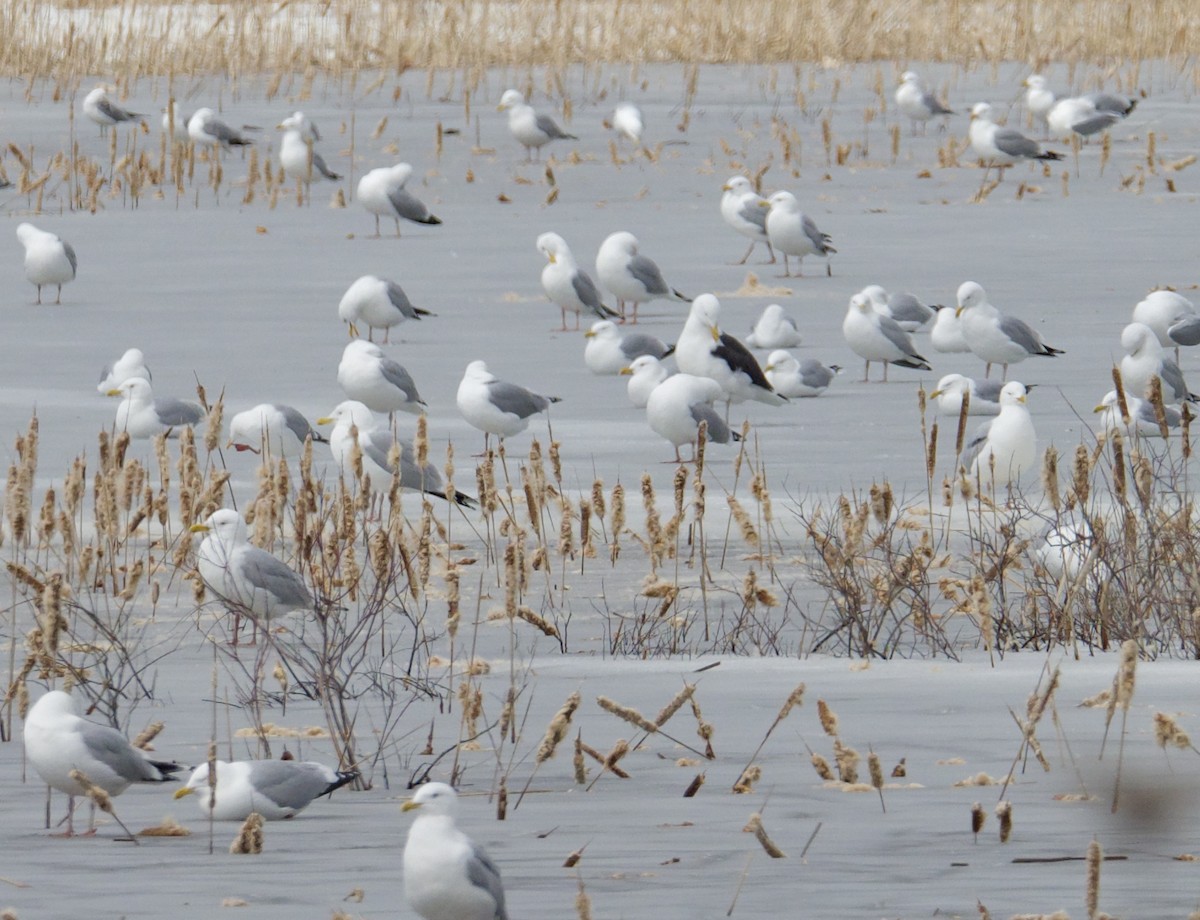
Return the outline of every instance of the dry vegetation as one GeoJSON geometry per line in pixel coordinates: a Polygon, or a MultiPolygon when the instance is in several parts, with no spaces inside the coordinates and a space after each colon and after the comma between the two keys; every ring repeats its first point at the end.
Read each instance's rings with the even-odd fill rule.
{"type": "Polygon", "coordinates": [[[1200,41],[1200,8],[1187,0],[1160,0],[1151,11],[1131,3],[1103,0],[1065,4],[1020,0],[1006,5],[969,0],[817,2],[813,0],[756,0],[741,4],[695,4],[687,0],[547,2],[540,0],[444,0],[430,3],[304,2],[168,3],[157,1],[35,3],[28,0],[0,0],[0,34],[22,38],[0,44],[0,73],[31,79],[48,77],[68,84],[89,74],[116,73],[124,80],[220,73],[232,79],[306,73],[352,79],[362,71],[400,72],[412,67],[461,69],[467,88],[474,86],[486,67],[534,65],[560,69],[579,63],[846,63],[880,60],[957,61],[968,65],[1009,60],[1106,63],[1188,55],[1200,41]]]}

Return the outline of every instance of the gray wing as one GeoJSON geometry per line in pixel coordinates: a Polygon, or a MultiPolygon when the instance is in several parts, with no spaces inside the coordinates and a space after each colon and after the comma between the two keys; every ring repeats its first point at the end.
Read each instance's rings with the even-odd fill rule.
{"type": "Polygon", "coordinates": [[[400,450],[400,475],[401,483],[405,488],[429,492],[440,492],[442,488],[442,478],[439,472],[431,463],[427,462],[423,469],[417,466],[415,452],[411,443],[405,441],[399,442],[400,450]]]}
{"type": "Polygon", "coordinates": [[[969,471],[974,462],[986,444],[991,427],[996,419],[989,419],[980,425],[971,441],[967,445],[960,459],[960,465],[969,471]]]}
{"type": "Polygon", "coordinates": [[[402,186],[388,191],[388,198],[397,215],[402,218],[418,222],[423,222],[430,216],[430,212],[424,203],[409,193],[402,186]]]}
{"type": "Polygon", "coordinates": [[[204,419],[205,415],[203,408],[199,405],[175,398],[165,397],[154,399],[154,405],[155,413],[160,423],[167,426],[174,427],[191,425],[195,426],[204,419]]]}
{"type": "Polygon", "coordinates": [[[916,356],[916,348],[911,336],[894,320],[884,315],[879,315],[879,327],[889,341],[907,356],[916,356]]]}
{"type": "Polygon", "coordinates": [[[268,798],[279,806],[298,810],[304,808],[316,798],[324,793],[335,780],[330,778],[332,772],[315,763],[288,761],[257,761],[252,764],[250,771],[250,781],[256,792],[268,798]]]}
{"type": "Polygon", "coordinates": [[[401,287],[394,282],[387,282],[387,294],[390,301],[407,319],[418,319],[420,318],[415,308],[401,287]]]}
{"type": "Polygon", "coordinates": [[[1002,316],[998,323],[999,330],[1015,343],[1031,354],[1036,354],[1044,350],[1044,346],[1040,338],[1034,330],[1022,320],[1008,316],[1002,316]]]}
{"type": "Polygon", "coordinates": [[[580,301],[599,315],[604,316],[609,312],[603,303],[602,298],[594,282],[588,274],[581,270],[576,270],[571,279],[573,288],[580,301]]]}
{"type": "Polygon", "coordinates": [[[807,358],[800,362],[799,371],[802,383],[806,386],[812,388],[821,388],[829,385],[836,373],[833,369],[825,366],[815,359],[807,358]]]}
{"type": "MultiPolygon", "coordinates": [[[[1152,404],[1147,400],[1139,400],[1136,414],[1138,423],[1147,425],[1157,429],[1158,421],[1152,404]]],[[[1180,427],[1182,419],[1181,411],[1175,407],[1167,405],[1164,409],[1164,415],[1167,427],[1171,429],[1180,427]]]]}
{"type": "Polygon", "coordinates": [[[728,443],[730,439],[730,432],[728,427],[717,411],[706,402],[696,402],[689,407],[691,415],[698,425],[701,421],[707,422],[708,440],[718,443],[728,443]]]}
{"type": "Polygon", "coordinates": [[[310,608],[314,605],[311,594],[299,575],[274,556],[259,548],[251,546],[242,549],[236,560],[238,571],[254,589],[267,593],[278,605],[296,608],[310,608]]]}
{"type": "Polygon", "coordinates": [[[1170,326],[1168,330],[1168,336],[1172,342],[1182,346],[1192,346],[1200,344],[1200,315],[1192,315],[1184,318],[1170,326]]]}
{"type": "Polygon", "coordinates": [[[996,148],[1006,155],[1013,157],[1037,157],[1041,152],[1040,145],[1013,128],[1005,127],[999,127],[994,134],[993,139],[996,148]]]}
{"type": "Polygon", "coordinates": [[[103,114],[116,122],[121,122],[139,118],[142,116],[116,106],[106,99],[102,99],[97,106],[98,110],[103,114]]]}
{"type": "Polygon", "coordinates": [[[328,166],[322,156],[314,151],[312,154],[312,164],[314,168],[326,178],[333,180],[340,179],[340,175],[332,171],[328,166]]]}
{"type": "Polygon", "coordinates": [[[1070,126],[1074,132],[1082,136],[1089,136],[1104,130],[1121,120],[1121,116],[1114,112],[1099,112],[1095,114],[1075,122],[1070,126]]]}
{"type": "Polygon", "coordinates": [[[1137,100],[1131,98],[1103,92],[1085,94],[1082,98],[1090,102],[1097,110],[1114,113],[1121,117],[1127,116],[1137,106],[1137,100]]]}
{"type": "Polygon", "coordinates": [[[89,754],[104,764],[128,782],[158,782],[167,779],[152,763],[133,747],[125,736],[115,729],[84,721],[81,728],[81,734],[89,754]]]}
{"type": "Polygon", "coordinates": [[[828,235],[821,232],[809,216],[805,215],[802,224],[802,228],[805,234],[813,244],[815,252],[820,255],[826,255],[831,252],[835,252],[829,245],[830,239],[828,235]]]}
{"type": "Polygon", "coordinates": [[[646,288],[649,293],[660,296],[668,295],[670,291],[657,265],[650,259],[640,255],[635,255],[628,264],[628,269],[631,275],[646,288]]]}
{"type": "Polygon", "coordinates": [[[1003,381],[988,379],[980,381],[978,379],[975,383],[975,396],[978,400],[998,404],[1000,393],[1004,385],[1003,381]]]}
{"type": "Polygon", "coordinates": [[[656,337],[648,334],[640,333],[632,333],[624,336],[621,341],[621,352],[630,362],[641,355],[650,355],[658,359],[663,358],[667,352],[667,345],[656,337]]]}
{"type": "Polygon", "coordinates": [[[318,433],[314,431],[307,419],[297,410],[290,406],[277,404],[272,407],[284,416],[286,426],[302,444],[310,435],[315,442],[318,438],[318,433]]]}
{"type": "Polygon", "coordinates": [[[409,401],[421,405],[425,405],[420,396],[411,377],[404,367],[393,360],[386,358],[381,361],[381,371],[386,380],[392,385],[401,390],[409,401]]]}
{"type": "Polygon", "coordinates": [[[922,97],[922,105],[933,115],[945,115],[954,114],[954,112],[946,107],[930,92],[925,92],[922,97]]]}
{"type": "Polygon", "coordinates": [[[61,240],[59,241],[63,247],[64,253],[71,266],[73,275],[74,275],[77,269],[77,258],[76,253],[71,244],[61,240]]]}
{"type": "MultiPolygon", "coordinates": [[[[364,433],[360,433],[359,444],[363,454],[380,467],[391,472],[393,467],[389,460],[392,445],[396,442],[390,431],[382,429],[375,429],[364,433]]],[[[383,484],[376,484],[377,489],[383,484]]]]}
{"type": "Polygon", "coordinates": [[[550,399],[513,384],[497,380],[488,383],[488,397],[490,402],[502,412],[514,414],[521,418],[526,418],[536,413],[546,410],[550,404],[550,399]]]}
{"type": "Polygon", "coordinates": [[[889,296],[888,306],[893,318],[897,320],[923,324],[934,316],[935,311],[910,293],[897,293],[889,296]]]}
{"type": "Polygon", "coordinates": [[[540,114],[536,116],[536,122],[538,129],[547,135],[552,139],[576,139],[574,135],[563,132],[561,128],[548,116],[540,114]]]}
{"type": "Polygon", "coordinates": [[[738,213],[741,218],[750,223],[752,223],[765,232],[767,210],[760,206],[756,195],[753,199],[750,196],[746,196],[738,213]]]}
{"type": "Polygon", "coordinates": [[[467,876],[471,884],[486,891],[495,902],[495,911],[492,920],[508,920],[505,903],[505,896],[499,870],[484,850],[477,845],[472,844],[472,852],[467,863],[467,876]]]}
{"type": "Polygon", "coordinates": [[[1174,400],[1186,400],[1190,395],[1180,368],[1173,360],[1163,358],[1159,373],[1164,385],[1164,389],[1171,392],[1174,400]]]}
{"type": "Polygon", "coordinates": [[[222,144],[243,144],[247,141],[240,133],[231,128],[225,123],[215,119],[210,119],[203,124],[204,131],[222,144]]]}

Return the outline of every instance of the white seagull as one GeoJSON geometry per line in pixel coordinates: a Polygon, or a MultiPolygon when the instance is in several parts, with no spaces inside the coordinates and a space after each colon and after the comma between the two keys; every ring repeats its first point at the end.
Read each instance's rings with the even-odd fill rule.
{"type": "Polygon", "coordinates": [[[730,429],[713,405],[716,400],[724,399],[726,395],[719,384],[709,377],[700,377],[685,373],[678,373],[659,383],[650,393],[646,405],[647,422],[652,430],[670,442],[675,448],[675,462],[684,463],[678,448],[684,444],[696,442],[700,423],[707,422],[707,441],[723,444],[741,440],[740,435],[730,429]]]}
{"type": "Polygon", "coordinates": [[[778,304],[769,304],[765,308],[746,339],[746,343],[749,347],[763,349],[783,349],[800,346],[803,340],[794,319],[784,314],[784,308],[778,304]]]}
{"type": "Polygon", "coordinates": [[[1200,317],[1189,300],[1174,291],[1162,289],[1151,292],[1133,308],[1132,321],[1143,323],[1151,328],[1164,348],[1175,346],[1177,357],[1179,346],[1191,346],[1200,344],[1200,317]]]}
{"type": "Polygon", "coordinates": [[[327,439],[312,427],[303,414],[289,405],[263,403],[233,415],[230,421],[228,446],[239,452],[249,451],[255,454],[283,459],[301,456],[306,442],[310,437],[314,443],[323,443],[327,439]]]}
{"type": "Polygon", "coordinates": [[[375,216],[376,239],[380,236],[379,217],[393,218],[397,237],[401,236],[400,219],[426,225],[439,225],[443,222],[431,213],[426,205],[406,190],[405,186],[413,171],[411,164],[401,162],[390,167],[381,167],[368,171],[359,182],[356,193],[357,199],[364,208],[375,216]]]}
{"type": "Polygon", "coordinates": [[[1127,393],[1140,397],[1148,397],[1151,382],[1156,375],[1161,380],[1162,398],[1165,402],[1196,401],[1200,398],[1189,391],[1179,365],[1167,355],[1151,328],[1141,323],[1130,323],[1123,329],[1121,336],[1121,345],[1128,353],[1120,360],[1120,373],[1123,387],[1127,393]]]}
{"type": "Polygon", "coordinates": [[[123,399],[116,409],[115,427],[117,432],[126,431],[132,439],[149,439],[161,433],[169,438],[178,436],[180,428],[198,426],[206,417],[205,410],[198,404],[171,397],[155,398],[150,381],[141,377],[131,377],[108,391],[106,395],[123,399]]]}
{"type": "Polygon", "coordinates": [[[300,185],[309,187],[314,180],[324,179],[337,180],[342,177],[328,166],[323,156],[313,148],[313,127],[303,113],[297,112],[279,124],[278,129],[284,132],[279,153],[280,163],[285,173],[300,185]]]}
{"type": "Polygon", "coordinates": [[[631,102],[621,102],[615,108],[612,119],[612,126],[617,135],[637,147],[642,147],[642,137],[644,130],[644,122],[641,110],[631,102]]]}
{"type": "Polygon", "coordinates": [[[915,332],[924,329],[935,316],[936,310],[925,304],[912,294],[903,292],[890,294],[880,285],[873,284],[863,288],[862,293],[871,299],[873,307],[880,313],[893,319],[906,331],[915,332]]]}
{"type": "Polygon", "coordinates": [[[955,113],[939,101],[933,93],[925,90],[918,75],[914,72],[908,71],[901,76],[899,85],[894,94],[894,99],[900,111],[912,121],[912,132],[915,137],[917,124],[921,123],[923,132],[929,120],[937,116],[951,115],[955,113]]]}
{"type": "Polygon", "coordinates": [[[194,794],[202,814],[215,820],[243,820],[253,813],[260,814],[266,821],[292,818],[318,797],[327,796],[357,778],[357,771],[336,771],[324,764],[291,760],[264,760],[231,762],[216,760],[216,786],[209,785],[209,763],[200,764],[192,772],[187,783],[174,794],[175,800],[194,794]]]}
{"type": "Polygon", "coordinates": [[[1006,378],[1009,365],[1022,361],[1031,356],[1056,357],[1064,352],[1045,343],[1040,335],[1022,320],[1003,314],[988,302],[986,292],[979,284],[969,281],[960,285],[957,291],[958,312],[964,339],[970,351],[986,363],[985,377],[990,376],[991,364],[1001,364],[1003,368],[1002,380],[1006,378]]]}
{"type": "Polygon", "coordinates": [[[601,283],[617,298],[621,316],[626,317],[626,304],[632,304],[631,323],[636,323],[638,318],[638,308],[641,303],[657,299],[665,299],[689,304],[692,300],[668,285],[656,263],[639,253],[639,242],[633,234],[625,231],[619,231],[609,235],[602,243],[596,259],[596,271],[601,283]]]}
{"type": "Polygon", "coordinates": [[[210,107],[202,107],[195,112],[188,121],[188,136],[197,143],[214,148],[228,149],[235,146],[251,146],[254,142],[248,136],[216,118],[216,113],[210,107]]]}
{"type": "Polygon", "coordinates": [[[658,359],[650,355],[642,355],[633,360],[630,365],[621,369],[620,374],[630,377],[627,386],[627,395],[634,408],[644,409],[653,390],[671,375],[670,369],[658,359]]]}
{"type": "Polygon", "coordinates": [[[773,247],[784,254],[785,269],[784,277],[791,277],[788,261],[788,255],[796,256],[798,260],[797,276],[802,276],[802,260],[805,255],[814,254],[826,258],[827,276],[831,276],[831,266],[828,260],[829,255],[838,252],[831,244],[831,237],[819,230],[811,218],[803,213],[794,195],[786,191],[775,192],[768,200],[770,205],[765,225],[769,240],[773,247]]]}
{"type": "Polygon", "coordinates": [[[789,398],[807,398],[819,396],[826,390],[841,368],[836,365],[827,366],[812,358],[798,360],[786,350],[781,349],[771,352],[764,370],[765,376],[777,392],[789,398]]]}
{"type": "Polygon", "coordinates": [[[182,114],[175,100],[171,99],[166,107],[162,108],[162,130],[174,141],[178,141],[186,144],[190,139],[188,125],[193,113],[182,114]]]}
{"type": "Polygon", "coordinates": [[[140,121],[144,120],[144,115],[124,109],[112,102],[108,97],[109,87],[102,85],[96,87],[88,93],[83,102],[82,107],[84,114],[100,127],[101,135],[105,134],[110,126],[131,121],[140,121]]]}
{"type": "Polygon", "coordinates": [[[853,351],[866,361],[863,382],[869,382],[869,366],[872,361],[883,362],[883,382],[887,381],[887,364],[915,369],[930,370],[930,365],[917,351],[911,335],[900,327],[895,320],[876,311],[870,299],[860,292],[851,298],[842,329],[846,342],[853,351]]]}
{"type": "Polygon", "coordinates": [[[942,377],[929,398],[937,400],[940,414],[957,418],[961,414],[964,398],[969,396],[967,402],[969,415],[997,415],[1001,409],[999,399],[1003,384],[999,381],[973,379],[960,374],[950,374],[942,377]]]}
{"type": "Polygon", "coordinates": [[[1036,460],[1036,434],[1026,403],[1026,388],[1018,382],[1010,381],[1002,388],[999,399],[1000,410],[998,415],[982,424],[964,450],[959,464],[973,479],[977,477],[986,486],[1007,485],[1016,481],[1023,471],[1033,466],[1036,460]]]}
{"type": "Polygon", "coordinates": [[[389,357],[375,344],[356,338],[345,346],[337,372],[337,381],[348,398],[362,402],[374,411],[389,413],[399,410],[419,415],[427,405],[418,392],[412,377],[404,367],[389,357]]]}
{"type": "Polygon", "coordinates": [[[76,278],[77,260],[74,248],[55,234],[42,230],[27,222],[17,225],[16,236],[25,249],[24,270],[27,280],[37,288],[36,304],[41,304],[41,290],[43,286],[53,284],[57,287],[56,304],[60,304],[62,285],[76,278]]]}
{"type": "Polygon", "coordinates": [[[585,334],[587,341],[584,354],[585,363],[591,372],[598,375],[618,375],[639,356],[648,355],[660,360],[674,353],[674,348],[653,335],[641,333],[622,334],[612,321],[602,320],[593,324],[585,334]]]}
{"type": "Polygon", "coordinates": [[[998,125],[992,119],[992,109],[990,105],[980,102],[972,108],[970,117],[969,140],[973,150],[988,169],[998,166],[1002,180],[1004,169],[1023,159],[1044,160],[1061,160],[1062,156],[1055,152],[1042,150],[1040,144],[1013,128],[998,125]]]}
{"type": "Polygon", "coordinates": [[[339,319],[348,324],[350,337],[359,337],[358,323],[364,323],[368,329],[368,341],[373,341],[374,329],[384,329],[383,343],[388,343],[391,328],[410,320],[419,320],[425,316],[436,316],[432,312],[413,305],[404,291],[397,283],[371,275],[364,275],[355,280],[341,298],[338,308],[339,319]]]}
{"type": "Polygon", "coordinates": [[[1111,389],[1093,411],[1100,415],[1098,434],[1105,434],[1119,430],[1125,437],[1162,438],[1179,429],[1182,422],[1182,414],[1178,407],[1163,405],[1163,417],[1161,426],[1152,403],[1128,393],[1124,394],[1129,417],[1127,421],[1122,415],[1117,392],[1111,389]]]}
{"type": "Polygon", "coordinates": [[[675,361],[681,373],[710,378],[717,382],[725,394],[727,404],[751,399],[772,406],[782,405],[788,399],[774,390],[752,353],[736,338],[720,331],[718,322],[720,307],[718,299],[712,294],[702,294],[696,298],[691,307],[688,318],[676,342],[675,361]]]}
{"type": "Polygon", "coordinates": [[[1026,87],[1025,96],[1025,107],[1035,121],[1040,122],[1043,126],[1048,128],[1047,121],[1048,116],[1056,101],[1054,93],[1048,89],[1046,78],[1039,74],[1032,74],[1022,83],[1026,87]]]}
{"type": "Polygon", "coordinates": [[[723,219],[734,231],[751,240],[751,244],[742,258],[736,264],[745,264],[757,244],[761,242],[767,245],[770,258],[767,264],[773,264],[777,261],[766,230],[766,220],[771,204],[756,192],[749,179],[744,176],[738,175],[732,177],[724,184],[720,204],[720,212],[723,219]]]}
{"type": "Polygon", "coordinates": [[[126,380],[137,377],[150,381],[152,377],[150,370],[145,363],[143,352],[137,348],[128,348],[118,360],[106,366],[102,369],[97,389],[101,394],[106,395],[126,380]]]}
{"type": "Polygon", "coordinates": [[[485,453],[490,435],[494,434],[502,439],[525,430],[532,416],[548,410],[551,404],[561,401],[559,397],[543,396],[518,385],[502,381],[489,372],[486,363],[480,360],[469,362],[457,391],[456,404],[459,412],[470,425],[485,433],[485,453]]]}
{"type": "Polygon", "coordinates": [[[565,139],[577,140],[577,136],[564,132],[549,116],[537,114],[533,108],[527,104],[522,94],[517,89],[509,89],[501,96],[498,111],[508,111],[508,127],[514,138],[525,147],[527,163],[530,159],[534,150],[540,154],[540,148],[551,141],[565,139]]]}
{"type": "Polygon", "coordinates": [[[930,339],[934,350],[943,353],[965,353],[970,351],[963,335],[959,314],[956,305],[938,305],[934,324],[930,331],[930,339]]]}
{"type": "Polygon", "coordinates": [[[621,315],[605,305],[598,289],[589,275],[579,267],[566,241],[558,233],[547,232],[538,236],[536,243],[537,249],[547,258],[547,264],[541,272],[541,284],[548,298],[561,308],[562,331],[567,331],[566,316],[568,311],[575,314],[575,330],[579,329],[580,316],[585,310],[602,319],[612,317],[616,318],[621,315]]]}

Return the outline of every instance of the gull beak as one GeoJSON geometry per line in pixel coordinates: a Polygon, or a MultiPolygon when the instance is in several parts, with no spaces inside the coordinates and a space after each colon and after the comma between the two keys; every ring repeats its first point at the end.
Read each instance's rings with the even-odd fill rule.
{"type": "Polygon", "coordinates": [[[321,426],[333,423],[334,419],[331,417],[321,417],[316,420],[316,425],[321,426]]]}
{"type": "Polygon", "coordinates": [[[589,330],[584,333],[584,337],[589,339],[595,337],[596,333],[589,329],[589,330]]]}
{"type": "Polygon", "coordinates": [[[758,201],[758,206],[761,208],[770,209],[771,205],[770,201],[761,197],[758,201]]]}
{"type": "Polygon", "coordinates": [[[401,810],[404,812],[415,810],[421,808],[421,803],[410,800],[402,803],[401,810]]]}
{"type": "Polygon", "coordinates": [[[202,523],[193,524],[188,530],[193,533],[207,533],[211,529],[206,524],[202,523]]]}
{"type": "Polygon", "coordinates": [[[286,130],[286,126],[282,123],[276,125],[276,130],[286,130]]]}
{"type": "Polygon", "coordinates": [[[937,398],[941,396],[945,391],[939,389],[934,391],[930,394],[930,398],[937,398]]]}
{"type": "Polygon", "coordinates": [[[964,308],[960,306],[955,309],[955,314],[956,318],[961,317],[964,308]]]}
{"type": "Polygon", "coordinates": [[[732,190],[732,187],[728,184],[726,184],[722,186],[722,190],[724,191],[728,191],[732,190]]]}
{"type": "Polygon", "coordinates": [[[120,397],[124,395],[119,389],[114,388],[107,391],[105,396],[112,397],[120,397]]]}
{"type": "Polygon", "coordinates": [[[710,326],[711,334],[714,342],[720,342],[720,333],[719,329],[717,325],[714,324],[710,326]]]}
{"type": "Polygon", "coordinates": [[[348,333],[350,338],[359,338],[359,333],[357,325],[353,322],[349,322],[348,327],[348,333]]]}
{"type": "Polygon", "coordinates": [[[501,103],[497,105],[497,111],[504,111],[507,109],[507,105],[505,103],[501,103]]]}
{"type": "Polygon", "coordinates": [[[1095,406],[1093,410],[1094,413],[1099,413],[1104,411],[1108,407],[1104,404],[1100,404],[1095,406]]]}
{"type": "Polygon", "coordinates": [[[556,264],[556,255],[552,252],[547,252],[546,254],[549,262],[552,264],[556,264]]]}
{"type": "Polygon", "coordinates": [[[1018,397],[1018,401],[1023,404],[1026,403],[1027,399],[1026,395],[1022,395],[1018,397]]]}
{"type": "Polygon", "coordinates": [[[628,375],[632,376],[634,373],[633,367],[626,366],[619,371],[619,375],[628,375]]]}
{"type": "Polygon", "coordinates": [[[189,795],[194,794],[195,790],[193,788],[184,786],[174,792],[173,799],[177,800],[185,797],[189,795]]]}

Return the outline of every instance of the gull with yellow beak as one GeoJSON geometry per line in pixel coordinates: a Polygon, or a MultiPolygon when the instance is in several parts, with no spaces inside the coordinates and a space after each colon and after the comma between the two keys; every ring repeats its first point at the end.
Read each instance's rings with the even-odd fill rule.
{"type": "Polygon", "coordinates": [[[530,161],[533,152],[537,151],[540,157],[540,148],[551,141],[565,139],[578,140],[576,136],[563,131],[551,117],[544,115],[539,115],[526,101],[522,93],[515,89],[508,89],[501,97],[497,111],[508,111],[508,128],[513,136],[526,149],[526,162],[530,161]]]}
{"type": "Polygon", "coordinates": [[[745,264],[757,243],[766,243],[770,257],[767,264],[775,264],[776,258],[766,228],[766,219],[771,204],[758,193],[747,177],[739,175],[731,177],[724,185],[720,206],[721,216],[728,226],[741,235],[750,239],[751,243],[744,256],[735,265],[745,264]]]}
{"type": "Polygon", "coordinates": [[[999,399],[1000,411],[996,417],[985,422],[978,428],[960,457],[960,465],[972,479],[978,478],[985,486],[1009,485],[1018,480],[1023,471],[1033,466],[1036,461],[1036,434],[1026,403],[1027,390],[1020,382],[1010,381],[1002,388],[999,399]]]}
{"type": "Polygon", "coordinates": [[[410,320],[419,320],[423,317],[437,315],[430,311],[414,306],[401,286],[393,281],[366,274],[352,283],[340,300],[338,308],[339,319],[348,324],[350,338],[360,337],[358,322],[365,324],[368,329],[368,341],[373,342],[373,331],[377,328],[384,329],[383,342],[387,345],[391,328],[410,320]]]}
{"type": "Polygon", "coordinates": [[[633,332],[622,335],[614,323],[605,319],[593,324],[585,334],[587,341],[584,354],[585,363],[594,375],[618,375],[638,357],[645,355],[661,360],[674,353],[674,348],[653,335],[633,332]]]}
{"type": "Polygon", "coordinates": [[[291,760],[267,760],[232,762],[216,760],[216,787],[209,784],[210,771],[208,762],[201,764],[193,770],[186,785],[175,791],[174,799],[178,800],[194,794],[201,811],[215,820],[243,820],[253,813],[259,813],[266,821],[292,818],[318,797],[331,796],[334,791],[351,782],[359,775],[356,771],[336,771],[324,764],[291,760]]]}
{"type": "Polygon", "coordinates": [[[537,249],[546,257],[548,264],[542,269],[541,284],[548,298],[560,307],[562,322],[561,331],[567,331],[566,317],[567,311],[575,313],[575,331],[580,328],[580,317],[583,311],[591,312],[600,319],[619,318],[620,314],[605,305],[601,294],[591,277],[579,267],[566,241],[558,233],[548,232],[540,235],[536,242],[537,249]]]}
{"type": "Polygon", "coordinates": [[[744,344],[731,335],[721,332],[718,323],[720,303],[713,294],[702,294],[695,299],[684,327],[677,341],[675,354],[676,364],[682,373],[713,379],[719,384],[726,397],[727,405],[752,399],[774,407],[789,401],[773,388],[754,356],[744,344]]]}

